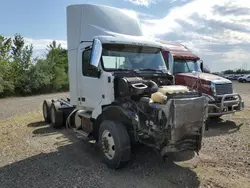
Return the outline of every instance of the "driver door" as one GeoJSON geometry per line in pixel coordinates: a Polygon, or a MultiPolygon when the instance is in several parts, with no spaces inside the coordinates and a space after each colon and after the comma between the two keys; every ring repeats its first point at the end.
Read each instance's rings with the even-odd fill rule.
{"type": "Polygon", "coordinates": [[[102,80],[99,76],[97,69],[90,65],[90,60],[92,48],[90,47],[81,47],[83,48],[79,48],[78,59],[78,71],[77,69],[78,75],[78,105],[82,107],[87,110],[93,111],[100,103],[101,102],[103,97],[102,93],[104,90],[102,80]]]}

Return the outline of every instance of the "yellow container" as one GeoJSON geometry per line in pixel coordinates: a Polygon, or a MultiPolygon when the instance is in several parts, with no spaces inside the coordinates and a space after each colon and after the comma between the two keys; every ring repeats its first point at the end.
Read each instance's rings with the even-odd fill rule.
{"type": "Polygon", "coordinates": [[[163,86],[159,87],[158,92],[162,93],[164,95],[168,94],[181,93],[188,92],[189,90],[186,86],[178,85],[172,85],[168,86],[163,86]]]}
{"type": "Polygon", "coordinates": [[[167,96],[164,95],[160,92],[156,92],[152,94],[151,93],[151,98],[154,102],[164,104],[167,99],[167,96]]]}

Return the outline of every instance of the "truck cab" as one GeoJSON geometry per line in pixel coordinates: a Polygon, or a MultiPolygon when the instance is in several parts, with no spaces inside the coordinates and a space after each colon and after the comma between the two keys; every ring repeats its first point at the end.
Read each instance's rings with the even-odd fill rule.
{"type": "Polygon", "coordinates": [[[164,57],[166,64],[170,71],[174,75],[175,84],[179,85],[184,85],[193,90],[199,91],[205,96],[209,103],[208,116],[210,118],[217,118],[223,116],[221,115],[230,114],[244,110],[244,102],[242,98],[239,94],[234,92],[233,87],[232,81],[228,79],[212,74],[203,72],[203,62],[200,57],[192,53],[188,48],[181,44],[163,41],[160,41],[163,46],[163,51],[164,57]]]}
{"type": "Polygon", "coordinates": [[[176,152],[184,150],[191,150],[198,153],[201,148],[207,113],[207,103],[204,96],[195,91],[191,91],[185,86],[179,86],[173,85],[173,77],[166,65],[163,57],[160,43],[142,35],[140,23],[136,15],[127,14],[124,10],[106,6],[98,5],[84,4],[67,6],[67,31],[70,97],[69,99],[45,100],[43,107],[45,121],[50,122],[54,128],[66,127],[71,128],[88,140],[93,140],[98,143],[102,157],[109,168],[116,169],[121,167],[129,161],[131,156],[131,147],[138,142],[154,148],[164,157],[170,152],[176,152]]]}

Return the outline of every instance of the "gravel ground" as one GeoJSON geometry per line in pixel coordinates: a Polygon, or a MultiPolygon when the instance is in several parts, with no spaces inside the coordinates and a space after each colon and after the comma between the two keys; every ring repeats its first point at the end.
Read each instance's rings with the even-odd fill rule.
{"type": "MultiPolygon", "coordinates": [[[[51,128],[47,124],[43,122],[41,106],[43,99],[48,98],[62,97],[68,94],[66,93],[21,98],[5,99],[0,100],[0,104],[5,107],[0,109],[1,118],[0,125],[0,188],[23,187],[116,187],[141,187],[145,188],[149,187],[194,188],[198,187],[235,188],[250,188],[250,120],[250,109],[247,109],[242,112],[232,115],[225,116],[219,121],[209,123],[209,131],[205,132],[204,145],[199,156],[195,155],[190,152],[181,153],[173,155],[169,161],[165,163],[162,160],[154,151],[146,147],[137,148],[130,163],[125,168],[118,171],[109,170],[102,162],[98,153],[98,149],[95,145],[85,142],[78,138],[69,130],[55,130],[51,128]]],[[[250,84],[242,84],[234,83],[236,91],[242,95],[246,102],[246,107],[250,108],[250,102],[246,98],[249,94],[250,84]]]]}
{"type": "Polygon", "coordinates": [[[48,98],[49,99],[65,97],[69,97],[69,93],[67,92],[63,92],[65,93],[57,93],[42,95],[33,96],[25,97],[16,97],[10,98],[0,99],[0,106],[1,104],[0,113],[0,120],[5,120],[14,116],[16,116],[24,114],[28,112],[36,110],[38,106],[42,104],[43,100],[48,98]]]}

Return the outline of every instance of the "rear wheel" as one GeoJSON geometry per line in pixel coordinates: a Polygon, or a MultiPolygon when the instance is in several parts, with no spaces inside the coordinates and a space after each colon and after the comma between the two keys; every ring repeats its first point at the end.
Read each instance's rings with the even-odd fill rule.
{"type": "Polygon", "coordinates": [[[110,169],[117,169],[122,167],[127,164],[127,163],[130,159],[131,153],[130,143],[130,139],[127,131],[125,127],[122,123],[105,120],[101,123],[99,131],[99,145],[101,153],[106,164],[110,169]]]}
{"type": "Polygon", "coordinates": [[[61,110],[59,109],[60,105],[60,103],[55,102],[51,104],[50,112],[51,120],[51,124],[53,128],[61,128],[63,125],[63,114],[61,110]]]}
{"type": "Polygon", "coordinates": [[[52,102],[49,100],[44,100],[43,105],[43,115],[45,122],[50,123],[51,121],[50,110],[52,102]]]}
{"type": "Polygon", "coordinates": [[[242,79],[242,83],[245,83],[246,82],[245,78],[243,81],[242,79]]]}

